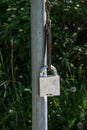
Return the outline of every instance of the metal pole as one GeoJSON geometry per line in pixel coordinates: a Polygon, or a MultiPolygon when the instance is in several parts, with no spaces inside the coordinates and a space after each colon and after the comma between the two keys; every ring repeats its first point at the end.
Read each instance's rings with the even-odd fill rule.
{"type": "Polygon", "coordinates": [[[44,39],[45,34],[44,30],[45,22],[45,0],[31,0],[31,29],[32,43],[31,47],[32,63],[32,130],[45,130],[49,129],[47,127],[47,97],[39,97],[38,92],[39,83],[38,80],[39,82],[39,77],[40,69],[42,65],[43,62],[44,64],[44,53],[45,37],[44,39]]]}

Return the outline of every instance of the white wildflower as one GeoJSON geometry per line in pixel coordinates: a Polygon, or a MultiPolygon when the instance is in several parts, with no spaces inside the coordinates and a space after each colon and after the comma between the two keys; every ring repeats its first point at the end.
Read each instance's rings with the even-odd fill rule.
{"type": "Polygon", "coordinates": [[[11,109],[10,108],[9,113],[13,113],[15,111],[11,109]]]}
{"type": "Polygon", "coordinates": [[[23,77],[22,75],[19,76],[21,80],[23,77]]]}
{"type": "Polygon", "coordinates": [[[29,123],[31,123],[31,120],[29,120],[29,123]]]}
{"type": "Polygon", "coordinates": [[[71,87],[70,90],[70,92],[74,92],[72,93],[76,92],[76,87],[71,87]]]}
{"type": "Polygon", "coordinates": [[[10,11],[11,9],[12,8],[8,8],[7,11],[10,11]]]}
{"type": "Polygon", "coordinates": [[[27,88],[25,88],[24,91],[27,92],[29,91],[30,93],[31,90],[27,88]]]}
{"type": "Polygon", "coordinates": [[[79,7],[74,7],[75,10],[79,9],[77,8],[79,7]]]}
{"type": "Polygon", "coordinates": [[[79,3],[78,5],[77,3],[77,7],[80,7],[79,3]]]}
{"type": "Polygon", "coordinates": [[[23,29],[19,29],[19,32],[23,32],[23,29]]]}
{"type": "Polygon", "coordinates": [[[77,124],[77,128],[80,130],[84,129],[82,128],[84,127],[82,122],[80,122],[77,124]]]}
{"type": "Polygon", "coordinates": [[[64,30],[68,30],[68,27],[66,26],[65,25],[64,30]]]}
{"type": "Polygon", "coordinates": [[[12,19],[10,18],[8,19],[9,23],[12,19]]]}
{"type": "Polygon", "coordinates": [[[24,8],[21,8],[21,10],[24,10],[24,8]]]}

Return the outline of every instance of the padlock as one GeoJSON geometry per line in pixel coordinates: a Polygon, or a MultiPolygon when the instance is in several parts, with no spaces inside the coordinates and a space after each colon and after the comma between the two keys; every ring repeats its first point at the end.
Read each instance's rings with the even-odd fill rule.
{"type": "Polygon", "coordinates": [[[54,75],[49,75],[45,76],[44,74],[46,73],[46,68],[43,67],[41,70],[40,74],[39,83],[39,93],[40,97],[49,96],[59,96],[60,94],[60,77],[57,73],[57,71],[55,67],[51,65],[51,70],[53,74],[54,75]]]}

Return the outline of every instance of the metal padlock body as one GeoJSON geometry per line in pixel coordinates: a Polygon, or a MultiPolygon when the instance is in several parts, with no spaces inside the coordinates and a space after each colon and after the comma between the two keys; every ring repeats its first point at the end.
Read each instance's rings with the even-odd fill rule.
{"type": "Polygon", "coordinates": [[[43,76],[45,74],[43,74],[45,70],[44,67],[42,70],[39,81],[40,81],[40,88],[39,86],[40,90],[39,88],[40,97],[49,96],[59,96],[60,94],[60,78],[58,74],[57,75],[57,71],[55,67],[51,65],[51,68],[53,75],[43,76]]]}

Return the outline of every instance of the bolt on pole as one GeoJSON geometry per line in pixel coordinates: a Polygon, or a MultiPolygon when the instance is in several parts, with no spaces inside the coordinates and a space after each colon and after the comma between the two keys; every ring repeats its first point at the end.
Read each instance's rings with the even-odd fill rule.
{"type": "Polygon", "coordinates": [[[44,55],[45,39],[45,30],[44,32],[46,18],[45,13],[45,0],[31,0],[31,38],[32,36],[31,41],[31,49],[32,65],[32,130],[45,130],[49,129],[46,127],[48,127],[47,120],[47,97],[39,97],[38,93],[39,85],[39,81],[40,69],[43,63],[46,64],[46,55],[45,57],[45,61],[44,59],[44,55]]]}

